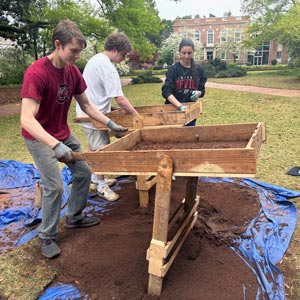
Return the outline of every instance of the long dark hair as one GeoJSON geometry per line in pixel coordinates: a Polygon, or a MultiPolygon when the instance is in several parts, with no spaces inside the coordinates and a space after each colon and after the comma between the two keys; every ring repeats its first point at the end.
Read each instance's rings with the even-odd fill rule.
{"type": "MultiPolygon", "coordinates": [[[[195,62],[193,58],[192,57],[191,62],[192,76],[193,76],[196,86],[198,86],[200,80],[199,76],[199,72],[198,67],[195,62]]],[[[179,46],[179,52],[180,52],[182,48],[186,46],[191,47],[193,47],[192,48],[194,52],[194,44],[192,40],[193,39],[187,38],[183,38],[180,43],[179,46]]]]}

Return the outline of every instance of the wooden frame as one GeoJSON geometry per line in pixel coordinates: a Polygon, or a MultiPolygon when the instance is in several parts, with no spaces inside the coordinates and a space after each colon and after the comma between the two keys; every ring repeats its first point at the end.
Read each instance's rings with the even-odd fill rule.
{"type": "MultiPolygon", "coordinates": [[[[136,129],[160,126],[182,126],[197,118],[202,112],[202,103],[200,100],[196,102],[191,102],[185,103],[187,110],[182,112],[172,105],[170,104],[151,106],[146,106],[134,107],[140,115],[136,116],[126,113],[123,109],[118,109],[106,114],[110,118],[115,122],[120,125],[129,129],[129,131],[136,129]]],[[[94,126],[96,128],[100,130],[109,130],[106,126],[101,123],[91,119],[82,117],[83,118],[74,118],[74,123],[87,122],[91,122],[94,126]]]]}
{"type": "MultiPolygon", "coordinates": [[[[94,172],[98,172],[102,174],[133,174],[138,175],[137,187],[144,191],[148,192],[149,187],[156,183],[156,189],[152,238],[147,253],[147,259],[149,263],[148,271],[149,275],[148,286],[148,293],[159,296],[162,290],[163,279],[171,266],[197,219],[197,207],[200,199],[197,195],[198,176],[218,176],[235,177],[254,176],[256,172],[256,164],[262,144],[266,139],[266,128],[264,123],[250,123],[248,124],[237,124],[183,127],[167,127],[147,129],[139,129],[123,137],[109,145],[95,152],[72,152],[75,160],[86,160],[94,172]],[[185,142],[189,143],[194,142],[205,143],[207,142],[237,144],[241,146],[235,148],[181,149],[174,148],[169,150],[160,149],[156,150],[131,150],[143,141],[158,142],[163,144],[185,142]],[[187,180],[185,198],[171,217],[170,210],[172,175],[187,176],[187,180]],[[177,222],[180,222],[172,239],[168,240],[169,233],[177,222]]],[[[147,206],[148,202],[143,201],[142,206],[147,206]]]]}
{"type": "Polygon", "coordinates": [[[74,153],[75,159],[87,160],[94,173],[122,175],[156,175],[158,160],[164,155],[170,156],[174,163],[173,175],[178,176],[199,176],[230,177],[253,177],[256,173],[256,165],[259,153],[262,143],[266,141],[266,128],[264,123],[248,123],[244,124],[238,124],[216,125],[185,127],[169,127],[165,126],[158,129],[139,129],[125,136],[105,147],[93,153],[88,152],[74,153]],[[244,146],[237,148],[201,149],[142,150],[134,151],[130,150],[142,141],[149,141],[165,143],[172,142],[193,142],[197,141],[202,142],[236,142],[240,141],[244,142],[244,146]]]}

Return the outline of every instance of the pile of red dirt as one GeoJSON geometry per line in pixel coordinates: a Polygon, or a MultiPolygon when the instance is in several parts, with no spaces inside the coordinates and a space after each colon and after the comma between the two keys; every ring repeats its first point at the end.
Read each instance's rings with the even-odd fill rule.
{"type": "MultiPolygon", "coordinates": [[[[58,243],[62,251],[60,256],[52,260],[48,260],[48,264],[57,269],[58,273],[56,283],[70,283],[74,285],[84,294],[88,295],[92,299],[108,300],[113,299],[123,300],[154,299],[170,300],[179,299],[189,300],[196,299],[214,300],[218,299],[242,300],[245,294],[247,299],[255,299],[258,288],[257,282],[253,273],[237,255],[230,248],[234,239],[242,234],[251,220],[259,214],[260,203],[259,198],[255,190],[237,184],[200,182],[198,188],[200,203],[198,209],[199,217],[194,228],[187,239],[163,281],[163,288],[160,297],[152,296],[147,293],[148,281],[148,263],[146,259],[146,253],[152,237],[153,209],[155,193],[155,187],[150,190],[150,203],[148,208],[140,208],[138,194],[134,182],[121,184],[118,192],[121,197],[117,203],[111,204],[109,211],[102,216],[102,223],[98,226],[85,229],[69,229],[61,228],[58,237],[58,243]]],[[[177,178],[172,184],[172,203],[181,201],[185,195],[185,178],[177,178]]],[[[41,256],[39,249],[33,255],[41,256]]]]}

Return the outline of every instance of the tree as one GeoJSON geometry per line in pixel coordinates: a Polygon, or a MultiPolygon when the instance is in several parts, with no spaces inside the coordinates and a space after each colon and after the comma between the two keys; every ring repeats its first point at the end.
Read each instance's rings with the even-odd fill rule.
{"type": "Polygon", "coordinates": [[[91,40],[104,39],[107,35],[109,31],[108,22],[103,19],[91,4],[84,0],[79,4],[71,0],[36,0],[12,1],[4,0],[0,5],[1,12],[0,25],[0,36],[16,41],[22,49],[32,54],[36,59],[50,51],[52,47],[51,42],[51,37],[53,28],[59,20],[68,18],[76,22],[87,37],[91,40]]]}
{"type": "Polygon", "coordinates": [[[290,7],[287,13],[281,16],[272,28],[273,36],[277,37],[277,41],[288,46],[290,56],[293,58],[300,58],[300,21],[299,23],[300,17],[300,4],[298,3],[291,7],[290,7]]]}
{"type": "MultiPolygon", "coordinates": [[[[182,39],[182,33],[178,32],[174,33],[172,33],[163,43],[161,48],[159,52],[159,62],[162,66],[165,62],[169,65],[173,63],[178,60],[179,50],[179,45],[182,39]]],[[[195,45],[195,55],[199,54],[201,58],[201,54],[203,57],[203,51],[200,47],[200,43],[194,43],[195,45]]],[[[193,36],[193,32],[187,30],[185,31],[187,35],[188,36],[193,36]]]]}
{"type": "Polygon", "coordinates": [[[115,0],[114,6],[111,2],[109,14],[106,14],[110,25],[115,28],[126,33],[132,42],[135,50],[139,51],[142,61],[152,56],[152,53],[156,51],[157,47],[155,44],[160,39],[160,35],[164,27],[152,0],[122,0],[117,4],[115,0]]]}
{"type": "Polygon", "coordinates": [[[267,1],[263,0],[242,0],[242,9],[243,13],[249,15],[251,22],[247,32],[250,38],[245,40],[244,44],[247,48],[251,47],[255,47],[262,44],[266,41],[273,40],[288,46],[289,54],[294,57],[300,57],[299,28],[299,0],[271,0],[267,1]]]}
{"type": "Polygon", "coordinates": [[[231,54],[233,58],[233,60],[234,64],[239,56],[240,51],[245,47],[243,47],[241,33],[235,29],[227,29],[226,32],[222,32],[221,42],[217,44],[217,52],[226,51],[226,52],[231,54]],[[223,37],[225,39],[222,41],[223,37]]]}

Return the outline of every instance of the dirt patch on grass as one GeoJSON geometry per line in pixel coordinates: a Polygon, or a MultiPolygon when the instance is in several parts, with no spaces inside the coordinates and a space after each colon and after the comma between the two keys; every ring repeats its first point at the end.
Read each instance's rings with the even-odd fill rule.
{"type": "MultiPolygon", "coordinates": [[[[233,240],[244,232],[248,224],[259,212],[260,205],[258,196],[254,190],[236,185],[223,183],[200,183],[198,191],[201,198],[198,210],[200,216],[194,228],[163,281],[163,291],[159,298],[147,294],[148,276],[146,256],[146,251],[150,243],[152,233],[154,188],[150,194],[151,198],[150,205],[146,210],[139,207],[138,194],[133,183],[127,183],[118,191],[121,196],[120,202],[110,208],[110,213],[102,217],[102,224],[88,229],[79,229],[69,230],[62,228],[58,238],[58,242],[62,250],[60,257],[48,261],[49,265],[58,270],[57,282],[74,284],[82,293],[87,294],[93,299],[118,299],[122,300],[153,299],[173,300],[178,299],[199,299],[199,294],[204,299],[208,300],[223,299],[238,300],[243,299],[243,286],[246,287],[247,299],[255,299],[258,286],[255,277],[251,271],[245,264],[228,246],[233,244],[233,240]]],[[[172,209],[183,199],[185,190],[185,179],[177,178],[172,184],[172,209]]],[[[33,255],[40,257],[39,248],[33,255]]]]}

